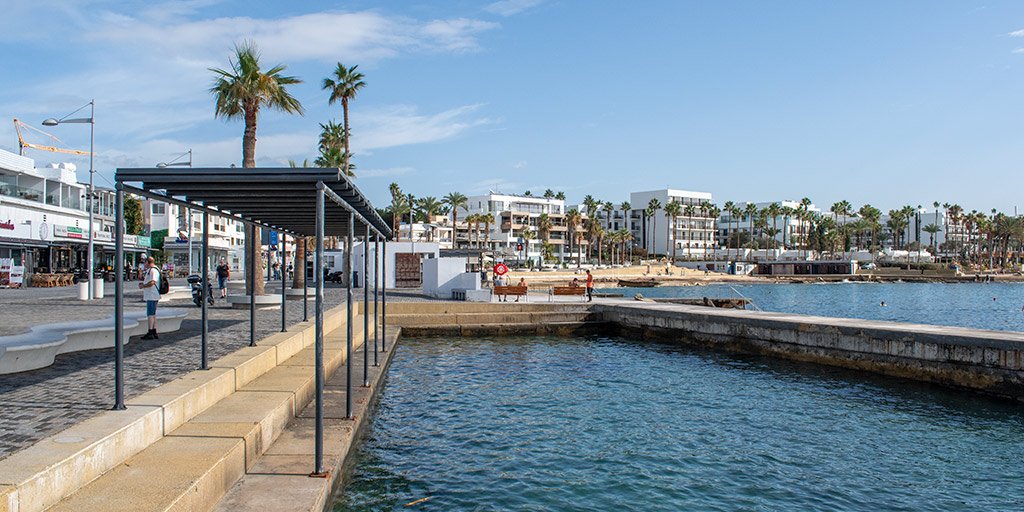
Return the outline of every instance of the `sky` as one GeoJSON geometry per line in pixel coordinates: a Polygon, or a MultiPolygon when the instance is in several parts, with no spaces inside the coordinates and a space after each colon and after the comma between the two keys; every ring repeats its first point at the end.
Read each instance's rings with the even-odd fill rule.
{"type": "MultiPolygon", "coordinates": [[[[356,185],[378,205],[388,202],[391,181],[417,196],[560,190],[575,204],[587,194],[619,204],[632,191],[672,188],[712,192],[716,203],[810,198],[823,209],[839,199],[884,209],[947,202],[982,211],[1024,208],[1024,1],[728,1],[480,0],[415,1],[225,0],[142,1],[124,0],[1,0],[0,39],[5,64],[0,86],[0,113],[38,127],[44,118],[62,116],[95,98],[97,184],[108,186],[116,167],[152,166],[193,149],[195,166],[240,166],[242,122],[214,118],[210,67],[227,68],[234,44],[250,39],[260,47],[265,67],[281,64],[305,82],[290,89],[307,110],[303,117],[268,111],[261,112],[256,153],[259,166],[281,166],[315,156],[319,123],[341,119],[340,105],[330,105],[320,83],[338,63],[360,66],[367,84],[350,106],[356,185]]],[[[47,127],[67,147],[89,149],[87,125],[47,127]]],[[[38,163],[74,161],[85,181],[88,161],[29,150],[38,163]]],[[[0,123],[0,149],[18,150],[12,123],[0,123]]]]}

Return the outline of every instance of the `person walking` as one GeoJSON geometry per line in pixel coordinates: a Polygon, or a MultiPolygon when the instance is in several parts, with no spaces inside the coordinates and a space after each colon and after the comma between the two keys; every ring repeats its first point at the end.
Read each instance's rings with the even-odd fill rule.
{"type": "Polygon", "coordinates": [[[589,268],[586,272],[586,280],[585,284],[586,288],[587,300],[588,302],[592,302],[593,296],[594,278],[589,268]]]}
{"type": "Polygon", "coordinates": [[[143,282],[139,284],[139,288],[143,290],[143,298],[146,303],[146,307],[149,331],[140,339],[147,340],[158,339],[156,317],[157,304],[160,299],[160,293],[159,289],[160,279],[160,272],[155,265],[154,259],[150,257],[146,259],[145,273],[143,282]]]}
{"type": "Polygon", "coordinates": [[[227,282],[230,275],[230,269],[226,262],[226,258],[222,258],[219,265],[216,268],[216,273],[218,280],[218,284],[221,299],[225,299],[227,292],[227,282]]]}

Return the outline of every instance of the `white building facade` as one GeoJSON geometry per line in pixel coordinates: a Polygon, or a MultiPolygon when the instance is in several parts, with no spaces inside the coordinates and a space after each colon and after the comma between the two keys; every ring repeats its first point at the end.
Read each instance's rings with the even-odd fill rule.
{"type": "MultiPolygon", "coordinates": [[[[700,192],[675,189],[663,189],[658,190],[630,193],[631,211],[629,217],[628,229],[632,232],[635,246],[646,248],[649,254],[671,255],[674,246],[677,259],[699,259],[713,253],[716,245],[715,228],[715,218],[711,216],[712,194],[708,192],[700,192]],[[671,203],[680,204],[680,213],[673,220],[665,211],[665,206],[671,203]],[[652,216],[647,214],[647,207],[655,199],[659,207],[652,216]]],[[[615,221],[614,213],[612,219],[613,226],[615,221]]]]}
{"type": "Polygon", "coordinates": [[[565,262],[576,256],[569,254],[568,242],[569,232],[565,217],[566,212],[565,203],[562,199],[492,193],[468,198],[466,208],[459,208],[460,225],[469,215],[492,215],[494,219],[489,231],[473,238],[496,252],[507,260],[551,264],[565,262]],[[550,223],[546,239],[541,237],[540,221],[545,217],[550,223]]]}
{"type": "MultiPolygon", "coordinates": [[[[114,195],[112,190],[97,188],[94,203],[94,223],[90,227],[87,206],[88,185],[78,182],[74,164],[54,164],[37,168],[33,159],[0,150],[0,258],[13,260],[13,265],[25,268],[26,283],[33,273],[68,273],[86,269],[89,232],[93,232],[95,268],[99,269],[113,266],[114,248],[114,195]]],[[[126,260],[133,266],[141,254],[150,250],[150,236],[125,235],[126,260]]]]}

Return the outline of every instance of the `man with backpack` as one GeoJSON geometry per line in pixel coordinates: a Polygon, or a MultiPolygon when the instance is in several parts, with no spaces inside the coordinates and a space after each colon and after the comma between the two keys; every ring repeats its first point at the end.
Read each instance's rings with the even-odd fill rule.
{"type": "Polygon", "coordinates": [[[220,296],[222,299],[226,298],[227,292],[227,282],[230,275],[230,268],[227,263],[226,259],[222,258],[219,265],[216,268],[216,272],[218,280],[218,285],[220,292],[220,296]]]}
{"type": "Polygon", "coordinates": [[[154,259],[150,256],[146,261],[146,268],[142,283],[139,284],[139,288],[143,290],[143,298],[147,304],[148,333],[140,338],[146,340],[158,339],[156,309],[162,293],[167,293],[169,290],[169,282],[166,277],[162,275],[155,265],[154,259]]]}

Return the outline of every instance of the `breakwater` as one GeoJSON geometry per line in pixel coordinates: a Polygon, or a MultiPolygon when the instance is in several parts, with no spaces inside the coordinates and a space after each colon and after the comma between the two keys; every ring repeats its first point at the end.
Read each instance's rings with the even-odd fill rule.
{"type": "Polygon", "coordinates": [[[592,304],[536,304],[524,305],[449,303],[396,305],[389,313],[395,323],[416,334],[462,335],[546,333],[560,330],[592,332],[596,329],[613,330],[629,335],[656,338],[726,350],[767,355],[867,371],[971,390],[1024,401],[1024,333],[844,318],[836,318],[643,302],[617,301],[592,304]]]}

